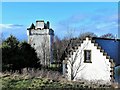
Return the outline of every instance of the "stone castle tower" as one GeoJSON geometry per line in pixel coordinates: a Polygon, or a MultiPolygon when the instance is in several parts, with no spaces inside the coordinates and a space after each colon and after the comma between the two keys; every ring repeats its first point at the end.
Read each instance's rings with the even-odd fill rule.
{"type": "Polygon", "coordinates": [[[40,60],[40,62],[41,64],[47,66],[45,65],[49,65],[51,64],[53,60],[52,45],[54,37],[54,32],[50,27],[50,22],[49,24],[48,20],[46,24],[43,20],[38,20],[37,22],[36,20],[36,25],[35,25],[32,23],[30,27],[31,28],[27,28],[28,42],[32,47],[34,47],[37,53],[37,55],[40,60]]]}

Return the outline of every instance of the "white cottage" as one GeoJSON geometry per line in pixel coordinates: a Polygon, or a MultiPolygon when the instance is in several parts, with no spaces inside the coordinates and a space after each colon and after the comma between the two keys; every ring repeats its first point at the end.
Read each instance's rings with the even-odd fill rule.
{"type": "Polygon", "coordinates": [[[82,40],[78,40],[77,42],[74,42],[78,45],[70,44],[69,44],[64,53],[63,68],[63,73],[65,77],[69,80],[75,80],[73,81],[80,80],[85,80],[95,82],[93,81],[104,83],[109,83],[114,82],[114,67],[120,64],[120,52],[119,54],[120,48],[120,40],[116,39],[97,38],[96,37],[90,38],[92,37],[86,37],[86,38],[82,40]]]}

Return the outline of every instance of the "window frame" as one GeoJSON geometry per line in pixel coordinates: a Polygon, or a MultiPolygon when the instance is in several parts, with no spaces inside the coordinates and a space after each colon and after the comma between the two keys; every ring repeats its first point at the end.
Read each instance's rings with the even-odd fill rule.
{"type": "Polygon", "coordinates": [[[84,50],[84,63],[92,63],[91,58],[92,54],[91,56],[92,52],[91,50],[84,50]],[[86,60],[87,54],[86,56],[86,52],[89,52],[90,54],[90,59],[88,60],[86,60]]]}

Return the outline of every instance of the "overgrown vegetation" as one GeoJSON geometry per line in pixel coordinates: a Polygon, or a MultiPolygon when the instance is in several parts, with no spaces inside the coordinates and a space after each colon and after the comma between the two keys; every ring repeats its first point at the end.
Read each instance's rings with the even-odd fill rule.
{"type": "Polygon", "coordinates": [[[84,82],[79,81],[81,82],[69,81],[65,80],[60,74],[59,72],[43,70],[41,71],[42,70],[33,71],[35,70],[30,70],[29,72],[25,70],[24,74],[20,74],[16,72],[16,73],[11,74],[8,72],[5,73],[1,75],[0,80],[1,82],[2,80],[2,86],[3,90],[5,89],[5,90],[7,89],[12,90],[10,89],[15,90],[22,90],[20,89],[24,90],[28,89],[30,90],[37,89],[42,90],[40,89],[48,90],[53,89],[51,90],[58,89],[63,90],[64,88],[64,90],[68,89],[71,90],[76,89],[74,90],[78,89],[83,90],[81,89],[85,90],[88,89],[92,90],[92,88],[96,88],[94,90],[98,88],[100,89],[98,90],[103,90],[104,87],[104,90],[110,90],[111,88],[110,86],[104,85],[99,85],[91,83],[92,84],[88,84],[84,82]]]}
{"type": "Polygon", "coordinates": [[[19,42],[15,37],[11,35],[11,36],[4,41],[3,40],[2,47],[2,71],[5,72],[3,71],[8,71],[12,72],[19,71],[20,74],[22,72],[20,71],[24,68],[36,68],[40,67],[39,58],[38,60],[37,55],[34,49],[35,48],[33,48],[26,42],[19,42]]]}

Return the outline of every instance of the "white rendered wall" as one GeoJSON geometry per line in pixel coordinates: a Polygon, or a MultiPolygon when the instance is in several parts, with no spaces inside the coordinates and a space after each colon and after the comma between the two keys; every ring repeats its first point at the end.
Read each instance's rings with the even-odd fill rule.
{"type": "MultiPolygon", "coordinates": [[[[78,67],[80,65],[81,65],[76,76],[74,80],[78,80],[82,79],[90,81],[105,81],[102,83],[110,83],[110,78],[111,80],[110,75],[111,75],[110,70],[111,70],[110,65],[109,59],[106,59],[106,56],[103,56],[103,53],[98,49],[97,48],[92,42],[91,44],[91,41],[86,38],[81,45],[82,46],[78,48],[79,51],[78,56],[73,67],[74,72],[78,67]],[[84,54],[83,56],[84,50],[91,50],[91,59],[92,63],[84,63],[84,54]],[[81,59],[81,64],[80,62],[81,59]]],[[[67,66],[68,67],[67,72],[69,72],[65,74],[67,74],[67,77],[70,81],[71,77],[71,69],[70,69],[71,67],[69,61],[70,60],[71,62],[71,59],[75,57],[75,53],[77,52],[74,52],[72,57],[70,58],[69,58],[67,66]]]]}

